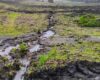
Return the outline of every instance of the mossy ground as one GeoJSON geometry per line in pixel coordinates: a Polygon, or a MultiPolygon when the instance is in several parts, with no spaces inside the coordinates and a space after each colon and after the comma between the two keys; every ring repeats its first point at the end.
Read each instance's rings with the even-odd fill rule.
{"type": "MultiPolygon", "coordinates": [[[[41,14],[43,13],[39,14],[34,14],[36,13],[30,14],[26,13],[12,12],[5,9],[7,8],[16,9],[16,7],[13,5],[9,5],[5,3],[0,3],[0,8],[1,6],[0,11],[0,36],[16,36],[21,35],[26,33],[35,32],[39,32],[37,31],[42,30],[46,28],[48,23],[47,20],[47,14],[41,14]]],[[[25,9],[21,7],[18,8],[18,5],[17,8],[19,9],[25,9]]],[[[29,9],[33,10],[30,8],[29,8],[29,9]]]]}
{"type": "Polygon", "coordinates": [[[0,14],[0,36],[16,36],[31,32],[39,32],[37,31],[42,30],[46,28],[47,26],[47,21],[46,16],[48,15],[44,14],[27,14],[23,13],[11,12],[1,11],[0,14]]]}
{"type": "MultiPolygon", "coordinates": [[[[69,35],[76,36],[81,36],[79,37],[86,36],[100,36],[100,27],[82,27],[78,25],[75,21],[76,20],[78,20],[80,15],[76,16],[73,16],[65,14],[56,14],[56,18],[58,21],[56,25],[54,27],[55,30],[59,35],[64,36],[71,36],[69,35]]],[[[98,19],[100,19],[100,15],[96,15],[94,14],[98,19]]]]}
{"type": "Polygon", "coordinates": [[[52,47],[50,51],[46,53],[40,55],[36,61],[32,60],[30,66],[28,68],[27,74],[28,76],[35,73],[36,71],[48,69],[56,69],[58,67],[63,67],[67,65],[67,63],[79,61],[83,61],[96,62],[100,62],[100,43],[92,42],[82,42],[80,43],[81,42],[74,44],[66,44],[52,47]]]}

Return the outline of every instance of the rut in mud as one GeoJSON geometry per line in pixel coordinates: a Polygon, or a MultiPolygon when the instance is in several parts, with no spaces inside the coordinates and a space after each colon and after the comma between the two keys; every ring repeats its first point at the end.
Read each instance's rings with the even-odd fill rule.
{"type": "Polygon", "coordinates": [[[91,62],[85,61],[78,61],[69,63],[64,67],[56,68],[55,70],[51,69],[46,70],[42,70],[32,75],[31,75],[27,78],[25,79],[28,80],[100,80],[100,63],[91,62]]]}

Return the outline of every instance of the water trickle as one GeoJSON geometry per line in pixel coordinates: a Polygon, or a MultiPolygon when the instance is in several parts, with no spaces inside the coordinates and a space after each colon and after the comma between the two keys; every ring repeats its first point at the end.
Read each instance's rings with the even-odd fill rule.
{"type": "Polygon", "coordinates": [[[48,38],[54,35],[55,33],[51,30],[47,30],[49,31],[44,32],[42,36],[40,37],[43,38],[48,38]]]}
{"type": "Polygon", "coordinates": [[[0,55],[2,56],[6,56],[9,60],[11,57],[9,55],[9,54],[13,48],[18,48],[20,46],[18,45],[16,46],[10,46],[6,48],[4,49],[6,50],[0,50],[0,55]]]}
{"type": "Polygon", "coordinates": [[[8,47],[3,51],[4,50],[0,50],[0,55],[3,56],[9,55],[10,51],[14,48],[18,48],[18,46],[13,47],[15,46],[10,46],[8,47]]]}
{"type": "Polygon", "coordinates": [[[36,52],[40,50],[41,48],[42,50],[41,45],[37,44],[36,45],[32,47],[29,51],[32,52],[36,52]]]}
{"type": "Polygon", "coordinates": [[[21,67],[21,69],[17,72],[15,77],[14,80],[24,80],[24,76],[23,76],[25,73],[27,69],[27,67],[30,63],[30,61],[26,59],[21,59],[20,61],[24,66],[25,67],[21,67]]]}

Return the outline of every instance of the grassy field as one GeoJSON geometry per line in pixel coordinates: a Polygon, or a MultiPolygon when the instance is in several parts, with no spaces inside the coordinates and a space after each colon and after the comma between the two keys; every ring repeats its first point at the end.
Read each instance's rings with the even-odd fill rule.
{"type": "MultiPolygon", "coordinates": [[[[100,42],[96,42],[94,41],[92,42],[84,40],[83,38],[85,38],[85,39],[90,36],[95,37],[96,39],[100,38],[100,26],[98,27],[83,27],[78,24],[78,20],[80,19],[81,14],[73,13],[72,15],[72,12],[68,13],[62,12],[64,13],[57,13],[53,14],[54,18],[55,23],[56,22],[52,29],[55,31],[55,35],[48,39],[43,40],[44,40],[44,44],[42,44],[42,38],[40,40],[40,38],[35,41],[29,42],[29,44],[24,43],[24,42],[19,44],[19,49],[13,48],[9,54],[13,59],[9,60],[8,61],[7,56],[0,56],[0,80],[13,80],[14,77],[17,72],[20,72],[21,67],[25,67],[28,68],[24,70],[26,70],[24,77],[28,78],[24,80],[29,80],[29,75],[30,76],[39,71],[49,69],[52,71],[51,69],[56,69],[60,67],[69,66],[67,63],[80,61],[99,62],[100,64],[100,42]],[[38,47],[34,45],[38,45],[39,43],[43,50],[39,50],[39,52],[33,52],[33,54],[28,50],[32,47],[38,48],[38,47]],[[67,38],[71,38],[73,39],[72,42],[68,43],[67,38]],[[25,58],[26,62],[25,66],[23,63],[23,62],[22,58],[25,58]],[[27,62],[27,58],[30,63],[28,66],[26,66],[27,62]],[[51,44],[51,45],[48,43],[50,40],[51,44]],[[46,41],[48,42],[46,44],[45,40],[46,41]],[[65,43],[60,43],[60,42],[64,42],[65,43]],[[60,41],[63,40],[64,38],[64,41],[60,41]],[[58,43],[57,44],[57,45],[54,44],[58,43]],[[6,71],[7,69],[8,71],[8,72],[6,71]],[[54,39],[55,41],[52,40],[54,39]],[[4,75],[1,74],[3,73],[4,75]],[[57,42],[56,40],[57,38],[57,42]]],[[[27,11],[55,11],[57,10],[54,8],[34,8],[31,6],[32,7],[23,6],[15,4],[15,5],[3,3],[0,2],[0,37],[6,37],[10,36],[13,37],[18,36],[29,33],[33,32],[37,33],[38,31],[42,31],[47,28],[48,24],[48,17],[47,19],[48,13],[28,13],[24,11],[26,10],[27,11]],[[20,10],[23,10],[24,12],[20,12],[20,10]],[[12,9],[14,10],[16,11],[12,11],[12,9]]],[[[95,19],[100,21],[100,14],[92,14],[92,13],[90,14],[96,17],[97,18],[95,19]]],[[[3,45],[3,47],[8,46],[9,40],[8,38],[7,44],[3,45]]],[[[5,49],[0,51],[1,53],[7,49],[5,47],[5,49]]],[[[22,2],[21,4],[26,5],[24,4],[27,4],[22,2]]],[[[56,9],[58,10],[63,10],[61,9],[56,9]]],[[[26,35],[25,40],[27,37],[26,35]]]]}
{"type": "Polygon", "coordinates": [[[45,14],[27,14],[23,13],[11,12],[3,10],[0,10],[0,36],[16,36],[31,32],[39,32],[37,31],[42,30],[46,28],[48,23],[47,22],[47,18],[46,20],[47,15],[45,14]]]}
{"type": "MultiPolygon", "coordinates": [[[[58,21],[54,28],[57,33],[62,36],[71,36],[69,35],[76,36],[80,36],[78,37],[87,36],[100,36],[100,27],[82,27],[78,25],[75,21],[78,20],[80,15],[76,16],[72,16],[65,14],[56,14],[56,20],[58,20],[58,21]]],[[[100,15],[94,14],[92,15],[96,16],[96,18],[100,19],[100,15]]]]}

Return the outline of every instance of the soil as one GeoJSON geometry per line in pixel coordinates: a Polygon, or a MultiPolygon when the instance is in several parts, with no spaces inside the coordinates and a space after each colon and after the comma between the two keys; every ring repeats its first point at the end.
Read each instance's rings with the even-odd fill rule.
{"type": "Polygon", "coordinates": [[[73,62],[67,63],[68,64],[64,67],[60,67],[53,70],[54,69],[42,70],[34,74],[31,74],[29,77],[28,75],[28,79],[26,78],[25,80],[34,80],[32,79],[37,80],[100,80],[100,63],[93,62],[83,61],[75,61],[77,62],[73,62]]]}

